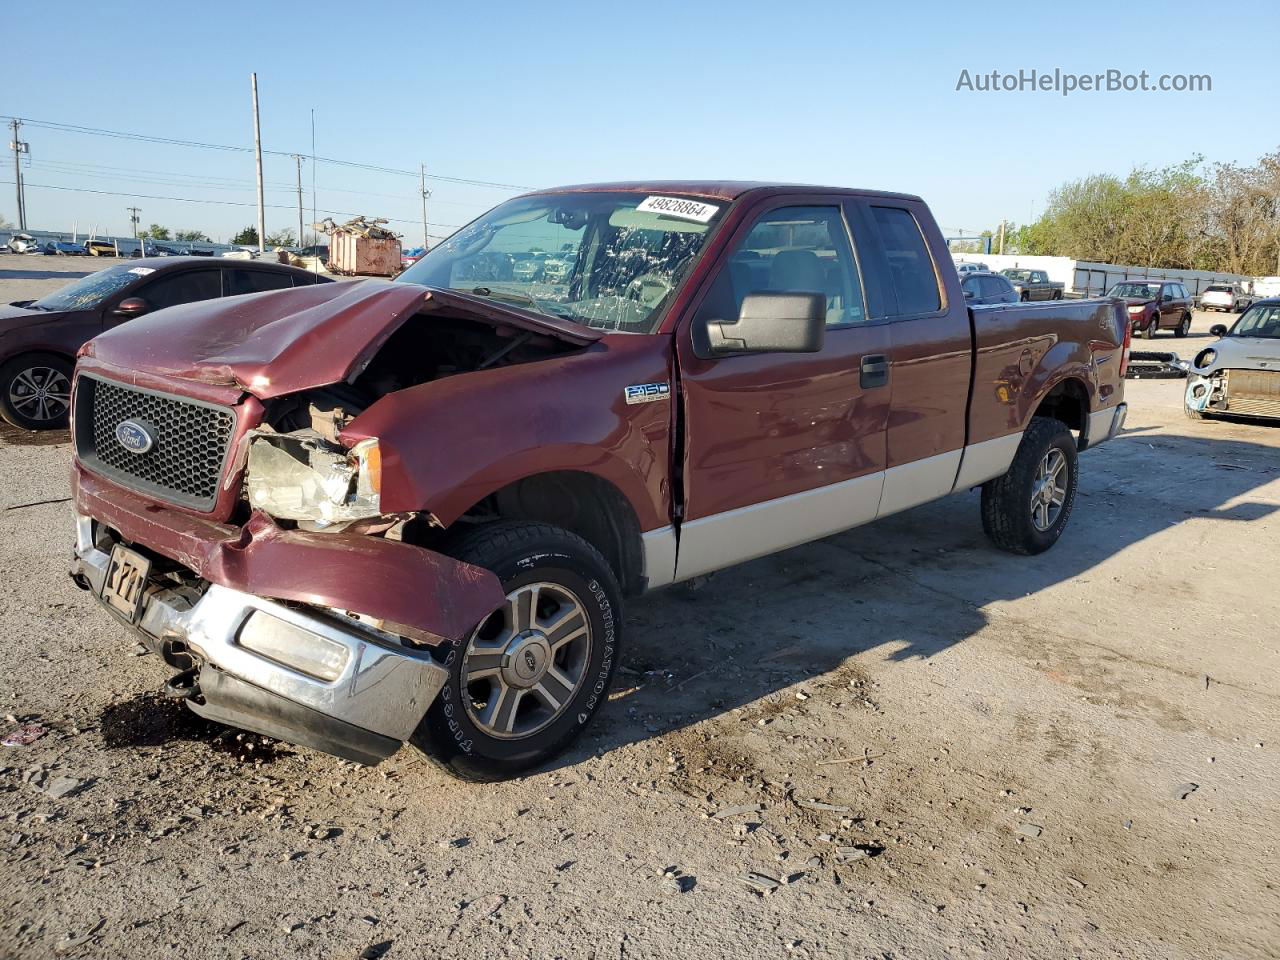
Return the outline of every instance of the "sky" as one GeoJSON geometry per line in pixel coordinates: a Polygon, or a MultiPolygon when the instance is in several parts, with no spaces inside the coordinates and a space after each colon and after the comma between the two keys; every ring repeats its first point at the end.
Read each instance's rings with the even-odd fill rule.
{"type": "MultiPolygon", "coordinates": [[[[1280,4],[1270,2],[1008,4],[817,2],[529,2],[354,4],[349,2],[172,4],[9,3],[0,8],[0,34],[11,66],[0,89],[0,115],[241,148],[211,150],[25,125],[31,156],[24,170],[29,228],[129,234],[128,206],[140,206],[142,223],[202,230],[221,242],[256,219],[250,74],[257,71],[264,150],[311,155],[313,110],[316,155],[407,171],[400,175],[306,160],[302,175],[306,214],[387,216],[409,246],[421,240],[421,204],[414,170],[427,165],[431,234],[440,236],[526,187],[621,179],[759,179],[891,190],[923,195],[949,235],[1035,219],[1052,189],[1073,178],[1178,162],[1200,152],[1209,161],[1248,163],[1280,146],[1280,73],[1273,68],[1280,4]],[[1032,70],[1077,73],[1209,74],[1210,92],[1085,92],[956,90],[961,77],[1032,70]],[[430,179],[433,175],[508,185],[498,188],[430,179]]],[[[290,156],[265,157],[267,232],[297,225],[295,162],[290,156]]],[[[0,216],[16,222],[11,152],[0,163],[0,216]]]]}

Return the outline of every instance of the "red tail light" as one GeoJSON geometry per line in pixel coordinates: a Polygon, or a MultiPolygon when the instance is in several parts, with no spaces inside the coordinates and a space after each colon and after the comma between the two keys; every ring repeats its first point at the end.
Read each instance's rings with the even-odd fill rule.
{"type": "Polygon", "coordinates": [[[1121,321],[1124,331],[1121,359],[1119,369],[1119,375],[1122,380],[1126,376],[1130,356],[1133,327],[1123,307],[1116,307],[1121,316],[1121,321]]]}

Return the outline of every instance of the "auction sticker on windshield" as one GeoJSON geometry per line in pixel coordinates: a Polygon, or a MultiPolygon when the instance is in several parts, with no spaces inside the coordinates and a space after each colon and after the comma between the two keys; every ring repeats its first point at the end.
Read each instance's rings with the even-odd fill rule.
{"type": "Polygon", "coordinates": [[[686,199],[658,196],[649,196],[635,208],[640,212],[648,212],[707,224],[719,211],[719,206],[686,199]]]}
{"type": "Polygon", "coordinates": [[[129,273],[141,276],[145,276],[155,272],[155,268],[143,267],[134,267],[129,270],[129,273]]]}

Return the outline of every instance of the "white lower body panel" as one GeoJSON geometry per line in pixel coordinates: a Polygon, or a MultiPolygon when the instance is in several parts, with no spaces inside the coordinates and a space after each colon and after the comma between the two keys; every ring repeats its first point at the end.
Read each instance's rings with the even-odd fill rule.
{"type": "Polygon", "coordinates": [[[875,518],[882,492],[884,473],[875,473],[691,521],[681,525],[675,580],[684,580],[807,542],[868,522],[875,518]]]}

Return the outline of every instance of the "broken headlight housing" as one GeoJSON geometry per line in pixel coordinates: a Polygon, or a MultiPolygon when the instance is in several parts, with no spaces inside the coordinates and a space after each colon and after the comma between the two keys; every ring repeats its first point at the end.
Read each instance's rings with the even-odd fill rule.
{"type": "Polygon", "coordinates": [[[258,433],[251,436],[247,460],[246,491],[250,505],[278,519],[290,519],[323,528],[380,515],[381,459],[377,438],[364,439],[348,450],[326,442],[311,430],[288,434],[258,433]]]}

